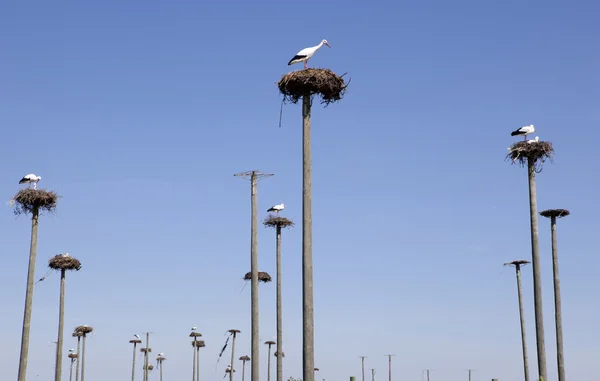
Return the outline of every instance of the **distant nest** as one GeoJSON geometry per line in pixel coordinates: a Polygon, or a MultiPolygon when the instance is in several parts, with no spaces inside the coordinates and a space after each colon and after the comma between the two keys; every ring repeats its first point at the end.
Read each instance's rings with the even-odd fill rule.
{"type": "Polygon", "coordinates": [[[195,340],[197,341],[192,341],[192,346],[198,348],[202,348],[206,346],[204,340],[195,340]]]}
{"type": "Polygon", "coordinates": [[[81,265],[80,261],[73,257],[62,254],[58,254],[49,260],[48,266],[52,269],[57,270],[74,270],[78,271],[81,269],[81,265]]]}
{"type": "Polygon", "coordinates": [[[539,213],[541,216],[549,218],[553,217],[560,218],[570,215],[570,211],[565,209],[548,209],[550,210],[545,210],[539,213]]]}
{"type": "Polygon", "coordinates": [[[82,337],[83,335],[83,333],[76,331],[72,333],[72,337],[82,337]]]}
{"type": "Polygon", "coordinates": [[[201,337],[202,335],[201,333],[197,332],[191,332],[189,336],[190,337],[201,337]]]}
{"type": "Polygon", "coordinates": [[[548,159],[552,160],[554,154],[554,150],[551,142],[542,141],[529,143],[525,141],[520,141],[509,147],[509,152],[506,158],[511,160],[513,163],[517,163],[521,166],[527,167],[530,159],[534,164],[534,168],[537,172],[541,171],[542,164],[548,159]]]}
{"type": "Polygon", "coordinates": [[[138,339],[132,339],[134,340],[130,340],[129,343],[135,344],[139,344],[143,342],[142,341],[138,339]]]}
{"type": "Polygon", "coordinates": [[[268,345],[274,345],[277,343],[274,341],[266,341],[265,344],[268,345]]]}
{"type": "Polygon", "coordinates": [[[152,352],[152,348],[148,348],[142,347],[144,348],[140,348],[140,352],[145,353],[150,353],[152,352]]]}
{"type": "Polygon", "coordinates": [[[162,356],[157,356],[157,361],[162,361],[166,360],[166,357],[162,356]]]}
{"type": "Polygon", "coordinates": [[[530,263],[530,261],[526,260],[517,260],[507,263],[503,264],[506,266],[510,266],[525,265],[530,263]]]}
{"type": "Polygon", "coordinates": [[[235,334],[240,333],[241,331],[237,329],[231,329],[227,331],[230,332],[228,333],[235,334]]]}
{"type": "MultiPolygon", "coordinates": [[[[266,272],[258,272],[258,281],[260,282],[267,283],[272,281],[272,279],[270,275],[266,272]]],[[[244,280],[249,281],[251,281],[252,277],[252,276],[251,272],[245,273],[244,280]]]]}
{"type": "Polygon", "coordinates": [[[93,327],[89,326],[79,326],[75,328],[75,332],[81,333],[84,337],[87,334],[92,332],[93,331],[93,327]]]}
{"type": "Polygon", "coordinates": [[[321,68],[309,68],[284,74],[278,83],[279,90],[284,97],[284,101],[292,103],[297,103],[303,96],[311,96],[315,94],[319,95],[322,104],[327,104],[341,100],[345,94],[348,84],[345,83],[343,76],[339,76],[330,70],[321,68]]]}
{"type": "Polygon", "coordinates": [[[319,371],[319,368],[314,368],[314,371],[319,371]]]}
{"type": "Polygon", "coordinates": [[[68,356],[68,358],[73,359],[74,359],[78,358],[78,354],[76,353],[69,353],[68,356]]]}
{"type": "Polygon", "coordinates": [[[264,219],[263,224],[264,226],[277,228],[276,227],[286,228],[294,226],[294,222],[284,217],[283,217],[276,215],[271,214],[264,219]]]}
{"type": "Polygon", "coordinates": [[[52,213],[55,211],[59,196],[54,192],[41,189],[23,188],[10,201],[11,206],[15,206],[14,211],[15,215],[26,214],[36,211],[40,212],[45,211],[52,213]]]}
{"type": "Polygon", "coordinates": [[[246,355],[245,356],[241,356],[239,359],[239,360],[244,361],[250,361],[250,357],[246,355]]]}
{"type": "MultiPolygon", "coordinates": [[[[278,357],[279,354],[276,350],[274,353],[274,357],[278,357]]],[[[285,354],[283,351],[281,354],[282,359],[284,356],[285,358],[285,354]]]]}

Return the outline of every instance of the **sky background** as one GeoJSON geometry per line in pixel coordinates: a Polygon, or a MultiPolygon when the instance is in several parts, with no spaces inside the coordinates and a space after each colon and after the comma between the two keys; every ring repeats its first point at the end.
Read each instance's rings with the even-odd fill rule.
{"type": "MultiPolygon", "coordinates": [[[[315,335],[316,378],[332,381],[360,375],[361,354],[378,381],[387,380],[387,353],[393,353],[394,379],[421,381],[423,369],[430,368],[432,381],[467,380],[467,369],[474,369],[473,380],[522,380],[521,346],[514,271],[501,265],[515,259],[530,259],[527,172],[503,160],[514,129],[533,123],[541,139],[553,142],[557,157],[537,176],[539,210],[568,207],[573,215],[559,222],[566,374],[573,379],[597,379],[600,333],[597,327],[600,253],[594,237],[598,234],[598,137],[600,85],[598,41],[600,3],[589,1],[380,1],[352,3],[344,1],[253,2],[231,1],[0,1],[0,168],[0,194],[6,202],[19,190],[18,179],[31,171],[43,177],[39,185],[62,195],[56,214],[40,217],[36,280],[46,274],[48,258],[67,251],[84,263],[81,272],[67,274],[66,331],[84,323],[96,328],[87,345],[86,381],[99,381],[130,377],[133,334],[151,331],[153,353],[165,352],[165,381],[190,378],[192,355],[188,329],[197,325],[208,346],[202,350],[201,380],[221,381],[228,359],[216,363],[227,329],[240,329],[235,358],[250,353],[250,289],[241,278],[250,268],[250,185],[232,174],[257,168],[276,175],[259,183],[258,198],[261,220],[271,204],[286,203],[284,215],[298,224],[283,233],[284,377],[302,377],[301,282],[301,105],[284,105],[282,128],[278,127],[281,97],[275,84],[283,74],[302,66],[285,66],[297,51],[327,38],[333,48],[322,48],[309,63],[311,67],[326,67],[353,78],[344,101],[325,108],[313,105],[313,199],[315,335]]],[[[0,380],[16,379],[31,225],[26,215],[16,218],[5,202],[0,218],[0,250],[3,272],[0,282],[0,380]]],[[[53,379],[59,288],[59,276],[55,272],[35,287],[28,380],[53,379]]],[[[549,220],[539,219],[549,381],[556,380],[549,220]]],[[[260,337],[263,342],[275,336],[275,283],[260,286],[260,337]]],[[[531,266],[523,271],[531,377],[537,376],[531,266]]],[[[275,275],[275,233],[259,226],[260,269],[275,275]]],[[[260,379],[266,380],[266,345],[261,344],[260,379]]],[[[66,334],[64,353],[76,343],[66,334]]],[[[63,379],[68,380],[68,362],[64,359],[63,379]]]]}

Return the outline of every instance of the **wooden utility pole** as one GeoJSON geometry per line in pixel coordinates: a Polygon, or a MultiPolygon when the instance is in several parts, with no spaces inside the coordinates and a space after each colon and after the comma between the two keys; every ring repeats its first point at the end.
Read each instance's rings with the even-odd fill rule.
{"type": "MultiPolygon", "coordinates": [[[[259,381],[259,326],[258,283],[258,221],[257,198],[257,183],[259,179],[273,176],[273,174],[266,174],[256,170],[234,174],[237,177],[250,178],[251,186],[251,359],[251,381],[259,381]]],[[[232,368],[235,365],[231,364],[232,368]]]]}
{"type": "Polygon", "coordinates": [[[533,276],[534,294],[534,304],[536,328],[536,342],[537,352],[538,374],[545,381],[547,381],[547,369],[545,345],[545,338],[543,317],[542,296],[541,265],[539,251],[539,238],[537,210],[537,196],[535,174],[535,160],[532,158],[528,158],[528,171],[529,193],[530,216],[533,276]]]}
{"type": "Polygon", "coordinates": [[[388,364],[389,376],[388,374],[389,381],[392,381],[392,356],[396,356],[392,354],[389,354],[385,356],[389,357],[388,358],[388,364]]]}
{"type": "Polygon", "coordinates": [[[524,380],[529,381],[529,372],[528,353],[526,337],[526,329],[524,311],[524,307],[522,286],[521,271],[521,267],[530,263],[529,261],[525,260],[517,260],[507,263],[503,264],[506,266],[511,266],[515,267],[516,273],[517,284],[518,300],[520,320],[521,336],[522,346],[522,350],[524,373],[524,380]]]}
{"type": "Polygon", "coordinates": [[[554,292],[555,316],[557,355],[558,377],[558,381],[565,381],[566,379],[565,373],[563,340],[562,323],[562,313],[558,257],[557,234],[556,219],[568,216],[570,212],[564,209],[556,209],[552,210],[546,210],[539,213],[544,217],[551,219],[552,256],[554,292]]]}
{"type": "Polygon", "coordinates": [[[302,109],[303,125],[303,169],[302,238],[302,274],[303,280],[302,284],[303,296],[303,381],[314,381],[314,314],[313,291],[313,271],[312,248],[312,170],[311,147],[311,95],[306,93],[303,97],[302,109]]]}
{"type": "Polygon", "coordinates": [[[362,381],[365,381],[365,376],[364,359],[367,357],[365,356],[359,356],[360,359],[361,357],[361,363],[362,377],[362,381]]]}

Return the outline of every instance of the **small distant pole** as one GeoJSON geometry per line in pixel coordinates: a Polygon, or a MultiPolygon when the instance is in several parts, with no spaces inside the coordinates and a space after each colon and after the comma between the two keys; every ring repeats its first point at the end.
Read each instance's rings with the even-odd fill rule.
{"type": "MultiPolygon", "coordinates": [[[[244,178],[250,178],[251,186],[251,276],[251,359],[251,381],[259,381],[259,336],[258,275],[258,223],[257,190],[257,183],[259,179],[272,176],[275,174],[267,174],[256,170],[234,174],[234,176],[244,178]]],[[[231,364],[233,370],[234,364],[231,364]]]]}
{"type": "Polygon", "coordinates": [[[468,381],[471,381],[472,379],[472,371],[474,370],[470,369],[468,371],[468,381]]]}
{"type": "Polygon", "coordinates": [[[364,359],[367,357],[365,356],[359,356],[360,359],[361,357],[362,375],[362,381],[365,381],[365,376],[364,359]]]}
{"type": "Polygon", "coordinates": [[[541,216],[551,219],[552,258],[554,290],[555,314],[556,339],[557,351],[558,381],[565,381],[566,377],[565,375],[564,354],[563,343],[562,320],[561,294],[560,289],[559,269],[558,258],[557,235],[556,219],[568,216],[570,212],[564,209],[556,209],[552,210],[547,210],[540,212],[541,216]]]}
{"type": "Polygon", "coordinates": [[[372,380],[370,381],[374,381],[375,379],[375,369],[372,368],[371,370],[372,378],[371,376],[372,380]]]}
{"type": "Polygon", "coordinates": [[[389,354],[385,356],[389,357],[388,358],[388,362],[389,376],[389,381],[392,381],[392,356],[396,356],[392,354],[389,354]]]}
{"type": "Polygon", "coordinates": [[[428,368],[426,372],[427,376],[427,381],[430,381],[430,371],[428,368]]]}
{"type": "Polygon", "coordinates": [[[523,295],[522,286],[521,271],[521,267],[530,263],[529,261],[525,260],[516,260],[511,262],[503,264],[506,266],[510,266],[515,267],[517,283],[518,299],[521,331],[522,351],[524,371],[524,380],[529,381],[529,371],[528,354],[526,337],[526,333],[524,311],[523,295]]]}

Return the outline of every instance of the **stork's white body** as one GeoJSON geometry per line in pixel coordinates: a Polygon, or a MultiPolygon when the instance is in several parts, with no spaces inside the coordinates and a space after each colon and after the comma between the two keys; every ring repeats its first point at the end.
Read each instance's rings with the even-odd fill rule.
{"type": "Polygon", "coordinates": [[[33,182],[34,186],[34,190],[35,188],[36,190],[37,184],[41,179],[41,177],[34,174],[28,174],[22,178],[19,182],[19,184],[28,183],[30,186],[33,182]]]}
{"type": "Polygon", "coordinates": [[[273,206],[266,211],[269,212],[274,212],[278,214],[281,211],[285,209],[285,205],[282,203],[274,206],[273,206]]]}
{"type": "Polygon", "coordinates": [[[535,132],[535,128],[533,124],[532,125],[524,126],[512,132],[511,131],[511,136],[522,136],[524,137],[524,141],[526,140],[526,136],[535,132]]]}
{"type": "Polygon", "coordinates": [[[318,50],[324,45],[326,45],[331,48],[327,40],[323,39],[317,46],[310,47],[303,49],[296,54],[287,64],[290,65],[297,63],[304,62],[304,67],[306,70],[308,61],[315,53],[318,50]]]}
{"type": "Polygon", "coordinates": [[[139,340],[140,340],[140,336],[138,334],[134,334],[134,337],[139,340]]]}
{"type": "Polygon", "coordinates": [[[539,142],[539,136],[537,136],[533,139],[527,140],[527,143],[532,144],[530,143],[535,143],[539,142]]]}

